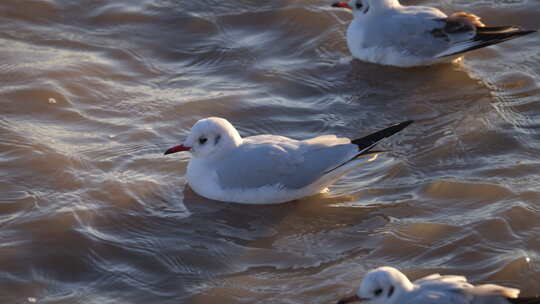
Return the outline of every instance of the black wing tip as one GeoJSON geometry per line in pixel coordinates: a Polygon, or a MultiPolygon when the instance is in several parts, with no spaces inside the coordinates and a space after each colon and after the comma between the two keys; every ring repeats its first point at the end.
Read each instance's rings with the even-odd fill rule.
{"type": "Polygon", "coordinates": [[[529,34],[538,32],[538,30],[521,30],[522,34],[523,35],[527,35],[529,34]]]}
{"type": "Polygon", "coordinates": [[[414,123],[414,120],[409,120],[399,123],[395,124],[396,127],[400,127],[401,129],[401,130],[407,127],[413,123],[414,123]]]}
{"type": "Polygon", "coordinates": [[[357,139],[351,141],[352,144],[356,144],[360,150],[366,152],[365,149],[369,150],[375,146],[378,142],[385,138],[387,138],[401,131],[410,125],[415,121],[413,120],[408,120],[390,126],[386,128],[373,133],[361,138],[357,139]]]}
{"type": "Polygon", "coordinates": [[[477,33],[490,34],[504,34],[504,33],[508,34],[525,35],[533,33],[539,31],[537,30],[524,29],[519,26],[511,25],[513,26],[506,26],[484,27],[476,27],[476,29],[477,33]]]}
{"type": "Polygon", "coordinates": [[[507,298],[507,301],[512,304],[540,304],[540,297],[521,297],[517,298],[507,298]]]}
{"type": "Polygon", "coordinates": [[[534,33],[538,31],[539,30],[525,30],[521,29],[513,32],[508,33],[512,36],[522,36],[534,33]]]}
{"type": "Polygon", "coordinates": [[[481,46],[486,46],[498,43],[505,41],[523,36],[537,32],[537,30],[525,30],[520,29],[511,31],[489,32],[477,32],[476,36],[472,39],[486,44],[485,45],[481,44],[481,46]]]}
{"type": "Polygon", "coordinates": [[[413,123],[414,123],[414,120],[409,120],[398,123],[397,123],[385,129],[384,129],[380,131],[387,131],[384,133],[386,133],[384,137],[389,137],[401,131],[413,123]]]}
{"type": "Polygon", "coordinates": [[[452,56],[465,53],[474,50],[489,46],[524,36],[530,34],[537,32],[539,30],[523,30],[519,28],[513,31],[478,31],[476,35],[472,40],[475,44],[465,49],[460,50],[440,57],[445,57],[452,56]]]}

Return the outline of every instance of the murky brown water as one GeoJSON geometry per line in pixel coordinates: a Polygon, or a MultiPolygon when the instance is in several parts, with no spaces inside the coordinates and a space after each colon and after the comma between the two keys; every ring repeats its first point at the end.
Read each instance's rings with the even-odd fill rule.
{"type": "MultiPolygon", "coordinates": [[[[460,67],[450,65],[402,70],[352,61],[343,38],[350,14],[329,7],[329,1],[183,1],[161,0],[131,1],[5,0],[0,3],[0,303],[329,303],[355,288],[365,270],[382,265],[396,266],[414,278],[434,271],[466,274],[475,282],[491,282],[523,287],[525,296],[540,293],[540,34],[535,34],[470,54],[460,67]],[[182,140],[196,119],[220,115],[235,124],[243,135],[271,133],[300,138],[329,133],[354,137],[405,119],[416,119],[417,123],[384,144],[395,152],[351,173],[332,187],[328,194],[276,206],[247,206],[207,201],[185,188],[185,170],[189,156],[162,157],[164,149],[182,140]]],[[[540,28],[540,1],[459,0],[439,2],[414,1],[437,5],[448,12],[466,9],[483,16],[486,22],[540,28]]]]}

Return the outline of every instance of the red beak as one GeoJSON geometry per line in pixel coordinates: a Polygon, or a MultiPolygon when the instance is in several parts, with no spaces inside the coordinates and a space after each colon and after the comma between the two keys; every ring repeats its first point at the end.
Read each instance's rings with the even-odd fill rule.
{"type": "Polygon", "coordinates": [[[349,6],[348,2],[344,1],[340,1],[333,3],[332,6],[333,7],[346,8],[352,10],[352,8],[353,7],[349,6]]]}
{"type": "Polygon", "coordinates": [[[173,147],[172,147],[165,151],[164,155],[170,154],[183,151],[188,151],[192,148],[182,145],[178,145],[173,147]]]}

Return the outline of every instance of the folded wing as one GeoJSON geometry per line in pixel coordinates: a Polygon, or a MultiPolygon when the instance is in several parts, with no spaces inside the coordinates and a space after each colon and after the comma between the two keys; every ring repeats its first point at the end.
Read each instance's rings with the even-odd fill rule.
{"type": "Polygon", "coordinates": [[[475,15],[463,12],[457,12],[446,18],[440,20],[440,25],[430,32],[433,37],[447,41],[448,47],[444,50],[436,55],[437,58],[455,55],[495,44],[529,34],[535,32],[534,30],[524,30],[517,26],[509,26],[487,27],[481,22],[479,17],[475,15]]]}
{"type": "Polygon", "coordinates": [[[311,184],[324,175],[325,171],[340,165],[348,161],[359,152],[355,145],[346,143],[348,139],[327,136],[318,140],[297,141],[283,137],[262,135],[245,138],[245,143],[217,164],[216,171],[222,187],[227,188],[256,188],[277,185],[285,189],[298,189],[311,184]]]}
{"type": "Polygon", "coordinates": [[[399,132],[410,125],[413,121],[406,121],[391,126],[361,138],[351,141],[346,138],[340,138],[333,135],[327,135],[301,141],[280,136],[262,135],[244,138],[242,145],[216,163],[216,170],[221,186],[225,188],[255,188],[277,185],[285,189],[298,189],[310,185],[326,174],[339,168],[360,156],[378,152],[370,150],[379,142],[399,132]]]}

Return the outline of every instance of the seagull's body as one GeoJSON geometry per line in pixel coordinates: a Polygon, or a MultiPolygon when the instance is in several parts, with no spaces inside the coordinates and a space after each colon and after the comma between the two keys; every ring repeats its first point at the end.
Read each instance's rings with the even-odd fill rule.
{"type": "Polygon", "coordinates": [[[332,6],[352,9],[354,17],[347,30],[347,41],[348,47],[353,56],[364,61],[386,65],[405,67],[420,66],[452,61],[461,56],[465,52],[487,46],[535,32],[531,30],[523,30],[516,26],[485,27],[478,16],[472,14],[461,12],[448,16],[437,8],[422,6],[403,6],[396,0],[352,0],[348,2],[337,2],[332,6]]]}
{"type": "Polygon", "coordinates": [[[193,153],[187,168],[187,179],[191,188],[200,195],[215,200],[242,203],[260,204],[281,203],[320,193],[340,177],[365,161],[361,156],[377,153],[371,150],[377,142],[400,131],[411,123],[410,121],[395,125],[360,139],[352,141],[347,138],[340,138],[334,135],[326,135],[304,140],[297,140],[277,135],[260,135],[242,138],[234,127],[225,119],[212,117],[200,120],[194,125],[189,136],[183,144],[167,150],[166,154],[189,150],[193,153]]]}
{"type": "Polygon", "coordinates": [[[466,278],[462,276],[433,274],[412,282],[400,271],[392,267],[380,267],[367,273],[362,282],[360,287],[355,295],[338,301],[338,304],[343,304],[355,302],[369,304],[488,304],[540,304],[540,298],[518,298],[519,293],[518,289],[491,284],[475,286],[467,282],[466,278]]]}
{"type": "Polygon", "coordinates": [[[323,174],[325,170],[330,170],[352,159],[358,153],[358,149],[347,141],[336,137],[316,138],[309,142],[295,140],[279,136],[260,135],[245,138],[239,146],[228,154],[224,159],[209,160],[202,158],[193,158],[188,165],[187,178],[191,188],[202,196],[216,200],[224,200],[243,203],[278,203],[292,200],[318,193],[352,168],[365,160],[361,159],[354,160],[328,174],[323,174]]]}

